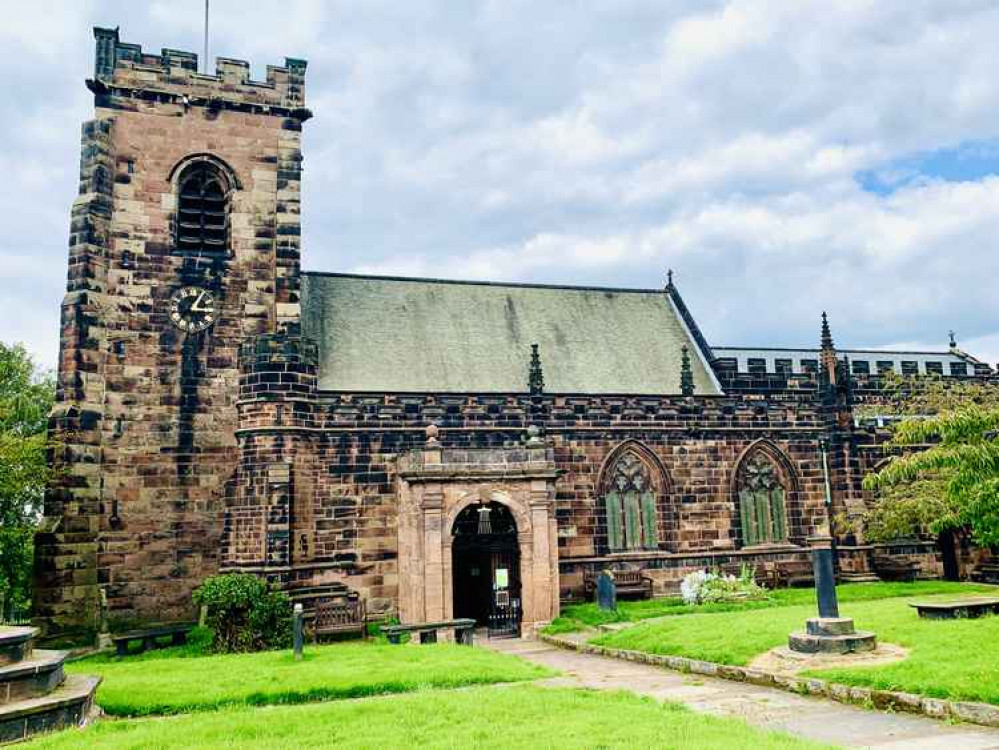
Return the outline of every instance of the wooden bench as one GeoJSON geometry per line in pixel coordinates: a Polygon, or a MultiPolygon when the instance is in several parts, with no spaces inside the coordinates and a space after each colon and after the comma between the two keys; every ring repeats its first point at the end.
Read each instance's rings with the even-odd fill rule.
{"type": "Polygon", "coordinates": [[[402,635],[408,633],[417,635],[421,644],[436,643],[438,631],[444,629],[454,629],[456,643],[463,645],[473,646],[475,620],[470,618],[459,618],[446,621],[382,626],[380,630],[392,644],[400,644],[402,635]]]}
{"type": "Polygon", "coordinates": [[[336,599],[331,598],[317,600],[312,626],[314,636],[318,639],[324,636],[344,634],[360,633],[364,639],[367,635],[366,610],[364,600],[336,599]]]}
{"type": "Polygon", "coordinates": [[[999,598],[989,597],[970,597],[962,599],[942,602],[922,602],[910,603],[910,606],[915,608],[921,618],[930,619],[966,619],[976,618],[990,614],[999,614],[999,598]]]}
{"type": "Polygon", "coordinates": [[[186,644],[187,635],[196,625],[196,623],[182,623],[158,626],[111,635],[110,639],[115,645],[117,656],[124,656],[128,654],[130,644],[135,641],[141,641],[140,653],[144,651],[161,647],[157,639],[169,636],[171,640],[169,645],[174,646],[186,644]]]}
{"type": "MultiPolygon", "coordinates": [[[[644,574],[643,570],[610,570],[618,597],[636,596],[640,598],[652,598],[653,590],[653,580],[644,574]]],[[[587,593],[587,598],[591,599],[595,597],[599,573],[587,573],[584,579],[584,586],[587,593]]]]}
{"type": "Polygon", "coordinates": [[[883,557],[876,557],[874,560],[874,571],[883,581],[906,582],[914,582],[917,578],[920,571],[920,567],[918,563],[914,561],[899,561],[883,557]]]}

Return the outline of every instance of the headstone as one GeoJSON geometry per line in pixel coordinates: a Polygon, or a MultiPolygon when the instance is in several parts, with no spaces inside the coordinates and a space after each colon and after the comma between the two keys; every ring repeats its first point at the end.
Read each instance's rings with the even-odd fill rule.
{"type": "Polygon", "coordinates": [[[604,570],[600,574],[597,580],[597,600],[598,608],[602,610],[616,611],[616,586],[610,571],[604,570]]]}
{"type": "Polygon", "coordinates": [[[293,641],[294,657],[296,661],[302,660],[303,644],[303,607],[301,603],[295,603],[293,611],[293,641]]]}

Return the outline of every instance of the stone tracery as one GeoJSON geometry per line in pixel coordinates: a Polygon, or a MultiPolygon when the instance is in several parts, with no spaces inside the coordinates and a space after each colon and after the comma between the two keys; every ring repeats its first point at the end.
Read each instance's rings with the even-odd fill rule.
{"type": "Polygon", "coordinates": [[[788,537],[786,503],[787,492],[775,462],[764,450],[757,449],[741,463],[738,470],[736,487],[738,495],[743,546],[748,546],[786,541],[788,537]]]}
{"type": "Polygon", "coordinates": [[[649,466],[631,449],[624,451],[615,459],[608,472],[609,480],[605,484],[608,488],[604,498],[604,506],[606,515],[608,547],[612,551],[633,551],[658,549],[658,540],[656,498],[649,466]]]}

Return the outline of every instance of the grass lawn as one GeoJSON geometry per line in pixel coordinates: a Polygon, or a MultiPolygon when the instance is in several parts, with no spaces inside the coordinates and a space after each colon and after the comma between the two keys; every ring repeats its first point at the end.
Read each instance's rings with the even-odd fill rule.
{"type": "Polygon", "coordinates": [[[520,686],[497,686],[445,692],[431,691],[354,701],[254,709],[242,708],[159,719],[103,721],[83,731],[71,730],[28,743],[29,750],[88,748],[114,750],[172,750],[210,748],[472,748],[514,750],[529,748],[638,748],[795,750],[827,746],[749,727],[740,720],[716,718],[622,692],[602,692],[520,686]]]}
{"type": "MultiPolygon", "coordinates": [[[[814,588],[789,588],[770,591],[766,600],[687,605],[678,597],[633,601],[619,601],[617,612],[602,611],[593,603],[565,606],[562,615],[546,628],[545,632],[551,634],[570,632],[614,622],[630,622],[666,616],[741,611],[798,605],[812,605],[815,601],[814,588]]],[[[976,590],[995,592],[995,587],[980,586],[942,581],[920,581],[912,583],[847,584],[837,586],[839,601],[845,603],[895,597],[907,597],[951,593],[965,593],[976,590]]]]}
{"type": "Polygon", "coordinates": [[[481,649],[453,645],[403,646],[355,642],[306,647],[303,661],[296,663],[290,650],[238,655],[203,656],[203,641],[196,638],[190,646],[148,652],[144,655],[121,658],[102,655],[68,664],[69,671],[104,676],[97,702],[108,714],[123,716],[182,713],[231,705],[263,705],[349,698],[411,691],[423,688],[451,688],[480,684],[529,680],[552,674],[544,669],[516,658],[481,649]]]}
{"type": "MultiPolygon", "coordinates": [[[[939,697],[999,703],[999,616],[970,620],[921,620],[906,600],[896,594],[891,598],[841,595],[842,614],[854,618],[857,628],[873,630],[881,641],[899,644],[912,650],[908,659],[892,665],[844,670],[823,670],[814,674],[850,684],[914,692],[939,697]]],[[[673,654],[728,664],[745,665],[762,652],[786,643],[789,631],[803,629],[806,618],[816,615],[814,604],[717,613],[697,614],[648,622],[594,639],[596,644],[663,654],[673,654]]],[[[950,593],[995,592],[995,587],[951,585],[950,593]]],[[[926,588],[912,589],[910,599],[927,597],[926,588]]],[[[839,589],[844,595],[853,587],[843,586],[839,589]]]]}

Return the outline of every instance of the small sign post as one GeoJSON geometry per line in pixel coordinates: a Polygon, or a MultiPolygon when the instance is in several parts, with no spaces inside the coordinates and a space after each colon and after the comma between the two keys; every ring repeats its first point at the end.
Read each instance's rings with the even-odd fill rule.
{"type": "Polygon", "coordinates": [[[302,660],[303,644],[303,607],[301,603],[295,603],[293,611],[293,640],[294,658],[297,662],[302,660]]]}

